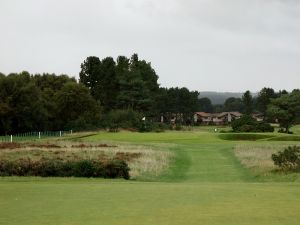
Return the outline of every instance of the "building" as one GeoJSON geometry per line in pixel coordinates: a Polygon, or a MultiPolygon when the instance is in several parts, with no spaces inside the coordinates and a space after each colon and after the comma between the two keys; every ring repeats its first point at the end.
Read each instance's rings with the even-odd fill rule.
{"type": "Polygon", "coordinates": [[[241,118],[242,114],[238,112],[229,112],[215,113],[197,112],[196,112],[194,116],[194,122],[199,124],[208,125],[224,125],[230,123],[235,120],[241,118]]]}

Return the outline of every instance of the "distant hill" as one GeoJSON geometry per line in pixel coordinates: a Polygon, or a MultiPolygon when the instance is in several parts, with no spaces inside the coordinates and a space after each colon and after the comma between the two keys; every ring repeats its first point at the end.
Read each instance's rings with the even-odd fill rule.
{"type": "Polygon", "coordinates": [[[204,98],[205,97],[209,98],[214,105],[219,104],[224,104],[225,100],[231,97],[240,98],[242,97],[243,93],[233,92],[220,92],[204,91],[205,92],[200,92],[200,98],[204,98]]]}

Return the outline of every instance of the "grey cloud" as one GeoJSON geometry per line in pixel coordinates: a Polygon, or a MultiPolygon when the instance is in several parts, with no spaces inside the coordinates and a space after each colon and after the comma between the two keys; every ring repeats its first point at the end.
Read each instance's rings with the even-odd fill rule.
{"type": "Polygon", "coordinates": [[[299,73],[300,69],[300,1],[291,0],[163,0],[58,0],[1,0],[0,5],[0,25],[2,33],[0,40],[0,71],[7,73],[17,71],[68,73],[73,76],[77,76],[80,69],[80,64],[88,55],[96,55],[100,57],[123,55],[129,56],[135,52],[139,53],[140,57],[152,62],[160,78],[159,82],[164,86],[185,86],[197,90],[241,91],[248,89],[255,91],[265,86],[271,86],[277,89],[283,88],[290,89],[297,88],[300,81],[299,73]]]}

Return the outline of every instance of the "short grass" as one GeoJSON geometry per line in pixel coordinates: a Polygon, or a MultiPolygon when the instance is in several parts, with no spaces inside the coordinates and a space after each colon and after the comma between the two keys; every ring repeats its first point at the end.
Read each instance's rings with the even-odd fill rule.
{"type": "Polygon", "coordinates": [[[135,182],[125,182],[104,180],[70,179],[36,179],[20,181],[1,181],[0,186],[1,194],[0,209],[0,224],[45,225],[70,225],[96,225],[100,224],[129,225],[171,225],[194,224],[230,225],[234,224],[249,225],[261,224],[266,225],[280,225],[284,224],[299,225],[300,195],[299,183],[230,183],[202,182],[197,184],[193,183],[135,182]]]}
{"type": "Polygon", "coordinates": [[[297,126],[294,126],[290,129],[294,134],[299,135],[300,135],[300,125],[295,125],[297,126]]]}
{"type": "MultiPolygon", "coordinates": [[[[154,151],[163,151],[170,152],[173,156],[170,160],[168,170],[156,177],[147,180],[147,174],[131,181],[96,179],[55,178],[0,178],[0,224],[11,225],[20,224],[29,225],[38,224],[79,225],[113,224],[144,225],[151,224],[160,225],[195,224],[230,225],[234,224],[249,225],[275,225],[279,224],[298,225],[300,220],[300,194],[299,183],[292,178],[286,178],[270,176],[267,180],[261,179],[254,171],[243,163],[242,159],[237,157],[235,152],[236,146],[267,145],[273,146],[294,144],[299,142],[281,141],[269,141],[268,138],[254,141],[223,140],[210,129],[202,131],[200,126],[198,130],[158,133],[134,133],[126,132],[112,133],[102,132],[78,140],[93,143],[102,142],[142,146],[150,148],[154,151]]],[[[282,134],[273,134],[278,137],[282,134]]]]}

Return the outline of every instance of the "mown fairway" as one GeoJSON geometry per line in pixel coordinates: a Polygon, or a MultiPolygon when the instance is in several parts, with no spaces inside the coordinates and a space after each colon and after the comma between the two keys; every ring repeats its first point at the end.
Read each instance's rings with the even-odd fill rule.
{"type": "MultiPolygon", "coordinates": [[[[288,179],[276,174],[259,176],[243,166],[233,153],[236,145],[268,144],[275,145],[284,142],[265,139],[257,141],[233,141],[223,140],[209,130],[203,131],[152,133],[102,133],[84,138],[85,141],[92,141],[128,142],[141,145],[163,145],[163,149],[173,152],[174,156],[168,170],[158,177],[152,177],[144,176],[135,181],[92,179],[59,178],[1,178],[0,183],[0,224],[22,224],[26,225],[39,224],[88,224],[126,224],[130,225],[153,224],[231,224],[247,224],[251,225],[262,224],[270,225],[275,224],[299,224],[300,218],[300,188],[299,175],[288,176],[288,179]]],[[[298,142],[285,142],[283,144],[294,144],[298,142]]]]}

